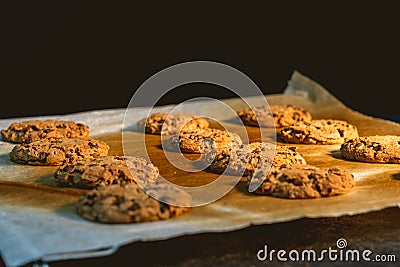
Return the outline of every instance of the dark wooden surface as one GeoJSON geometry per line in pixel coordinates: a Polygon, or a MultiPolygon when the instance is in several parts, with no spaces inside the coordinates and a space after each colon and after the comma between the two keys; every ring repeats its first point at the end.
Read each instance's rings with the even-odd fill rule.
{"type": "MultiPolygon", "coordinates": [[[[226,233],[213,233],[184,236],[163,241],[147,242],[138,242],[121,247],[114,255],[96,258],[51,262],[47,263],[53,267],[82,266],[94,266],[98,267],[113,266],[279,266],[283,264],[276,260],[272,262],[261,262],[257,260],[256,254],[266,243],[270,249],[284,249],[288,251],[292,250],[313,249],[317,251],[330,247],[335,248],[337,239],[345,238],[348,244],[347,248],[360,250],[368,249],[373,251],[373,255],[380,254],[395,254],[398,264],[400,257],[400,208],[389,208],[379,211],[353,216],[345,216],[336,218],[302,219],[290,222],[280,223],[271,225],[253,226],[244,229],[226,233]]],[[[284,263],[285,266],[307,266],[314,265],[319,266],[332,265],[341,266],[345,264],[353,266],[365,265],[376,266],[399,266],[395,263],[359,262],[332,262],[326,261],[314,263],[301,262],[297,263],[289,262],[284,263]]]]}

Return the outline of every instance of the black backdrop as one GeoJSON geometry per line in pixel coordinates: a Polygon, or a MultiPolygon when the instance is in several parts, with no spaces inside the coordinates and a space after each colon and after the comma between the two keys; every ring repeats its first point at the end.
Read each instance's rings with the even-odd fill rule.
{"type": "MultiPolygon", "coordinates": [[[[304,6],[294,2],[286,2],[281,7],[227,4],[197,2],[190,6],[184,2],[173,4],[153,4],[146,7],[132,4],[122,4],[111,1],[107,3],[80,1],[29,1],[16,3],[12,1],[0,7],[1,30],[0,85],[0,118],[70,113],[96,109],[126,107],[136,88],[151,75],[164,68],[182,62],[196,60],[212,60],[230,65],[249,75],[266,94],[282,92],[292,72],[297,70],[319,82],[350,107],[364,113],[380,116],[400,113],[396,94],[398,90],[397,75],[400,56],[398,36],[400,21],[394,6],[340,3],[309,4],[304,6]]],[[[194,96],[202,95],[220,98],[232,96],[227,92],[208,85],[193,85],[179,88],[163,98],[160,104],[176,103],[194,96]]]]}

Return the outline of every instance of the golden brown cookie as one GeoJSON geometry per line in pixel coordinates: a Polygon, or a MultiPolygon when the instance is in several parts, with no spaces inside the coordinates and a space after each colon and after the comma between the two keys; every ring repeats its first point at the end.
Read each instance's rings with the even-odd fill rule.
{"type": "MultiPolygon", "coordinates": [[[[90,191],[79,199],[76,208],[78,214],[85,219],[95,221],[106,223],[135,223],[162,220],[168,219],[179,215],[188,210],[188,208],[175,206],[158,201],[147,194],[135,183],[129,184],[104,186],[90,191]]],[[[156,191],[164,197],[162,201],[174,199],[173,200],[179,199],[179,202],[186,203],[189,207],[191,200],[190,196],[185,192],[176,190],[176,189],[166,185],[157,185],[151,185],[151,190],[156,191]]]]}
{"type": "Polygon", "coordinates": [[[260,187],[256,189],[255,193],[262,195],[269,195],[282,198],[297,199],[327,197],[346,193],[352,188],[354,187],[354,178],[352,174],[340,168],[335,167],[331,168],[320,169],[316,167],[308,165],[298,165],[282,165],[278,167],[273,167],[269,170],[265,171],[261,168],[257,169],[252,179],[261,179],[262,183],[260,187]]]}
{"type": "Polygon", "coordinates": [[[341,120],[322,119],[320,120],[312,120],[310,123],[306,122],[302,122],[285,128],[280,131],[279,135],[280,139],[284,141],[289,143],[306,144],[339,144],[343,143],[348,140],[358,137],[358,132],[356,127],[346,122],[341,120]]]}
{"type": "Polygon", "coordinates": [[[54,174],[57,183],[63,186],[67,186],[83,188],[87,189],[114,184],[134,183],[139,180],[142,183],[154,183],[157,179],[159,175],[159,171],[153,164],[149,163],[143,158],[131,156],[104,156],[94,159],[87,159],[74,162],[68,164],[60,167],[54,174]]]}
{"type": "Polygon", "coordinates": [[[48,139],[43,139],[29,143],[21,144],[15,146],[9,155],[11,160],[17,163],[33,165],[61,165],[84,159],[94,159],[108,154],[109,146],[103,141],[91,139],[71,138],[46,138],[48,139]]]}
{"type": "Polygon", "coordinates": [[[89,134],[89,127],[81,123],[77,123],[70,121],[46,120],[27,120],[29,121],[16,122],[12,124],[5,130],[1,130],[2,140],[15,143],[28,143],[42,139],[47,138],[86,138],[89,134]]]}
{"type": "Polygon", "coordinates": [[[256,168],[262,156],[263,158],[273,166],[278,166],[284,164],[306,164],[305,160],[300,153],[296,152],[296,147],[291,147],[269,144],[271,143],[259,142],[253,142],[255,143],[245,144],[238,146],[233,149],[225,149],[217,150],[213,153],[210,153],[206,156],[215,158],[210,165],[210,169],[218,173],[224,172],[225,170],[230,174],[234,175],[242,173],[245,177],[256,168]]]}
{"type": "Polygon", "coordinates": [[[172,144],[177,144],[182,152],[189,153],[200,153],[199,147],[203,140],[208,139],[213,141],[216,149],[223,149],[231,147],[231,141],[241,145],[242,141],[241,138],[237,134],[222,130],[210,128],[205,129],[198,129],[193,131],[187,132],[180,132],[179,135],[174,136],[171,140],[172,144]]]}
{"type": "Polygon", "coordinates": [[[173,114],[161,113],[154,113],[148,117],[138,121],[137,125],[139,130],[144,130],[146,133],[155,134],[169,135],[178,134],[180,130],[183,131],[194,131],[192,130],[207,128],[209,124],[208,121],[193,114],[185,113],[177,113],[173,114]]]}
{"type": "Polygon", "coordinates": [[[248,109],[237,112],[239,116],[245,125],[253,126],[272,127],[284,127],[292,125],[298,122],[310,122],[312,119],[311,113],[306,110],[302,108],[296,107],[292,105],[269,105],[270,111],[269,111],[267,106],[263,106],[257,107],[253,109],[248,109]],[[274,125],[270,125],[272,121],[274,125]]]}
{"type": "Polygon", "coordinates": [[[400,163],[400,136],[387,135],[385,136],[369,136],[361,137],[350,140],[345,143],[341,145],[341,150],[340,148],[341,155],[345,158],[356,161],[376,163],[400,163]]]}

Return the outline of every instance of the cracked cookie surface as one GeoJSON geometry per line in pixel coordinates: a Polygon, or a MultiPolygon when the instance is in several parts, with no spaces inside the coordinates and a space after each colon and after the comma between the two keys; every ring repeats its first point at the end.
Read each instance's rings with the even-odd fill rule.
{"type": "Polygon", "coordinates": [[[103,141],[92,139],[70,138],[46,138],[48,139],[43,139],[29,143],[16,145],[9,154],[11,160],[17,163],[33,165],[61,165],[84,159],[94,159],[108,154],[109,146],[103,141]]]}
{"type": "Polygon", "coordinates": [[[282,140],[289,143],[306,144],[341,144],[348,140],[358,137],[358,132],[356,127],[342,120],[321,119],[319,120],[313,120],[309,123],[305,122],[299,123],[285,128],[280,131],[279,136],[282,140]]]}
{"type": "Polygon", "coordinates": [[[143,130],[147,133],[154,134],[170,135],[177,134],[181,131],[194,131],[192,130],[207,128],[209,125],[208,121],[193,114],[185,113],[176,113],[172,114],[162,113],[154,113],[148,117],[138,121],[137,126],[139,130],[143,130]]]}
{"type": "Polygon", "coordinates": [[[230,132],[222,130],[210,128],[200,129],[188,132],[182,132],[175,136],[171,140],[172,144],[179,146],[180,150],[187,153],[201,153],[200,146],[204,139],[208,139],[213,141],[213,146],[216,149],[227,149],[231,147],[231,143],[242,144],[241,138],[235,133],[230,132]]]}
{"type": "Polygon", "coordinates": [[[107,186],[113,184],[135,183],[138,181],[142,183],[154,183],[157,179],[159,175],[159,171],[153,164],[149,163],[143,158],[132,156],[105,156],[94,159],[88,159],[75,162],[62,166],[55,172],[54,177],[59,185],[89,189],[101,186],[107,186]]]}
{"type": "Polygon", "coordinates": [[[312,117],[311,113],[304,109],[291,105],[270,105],[269,108],[266,106],[255,107],[254,109],[248,109],[237,112],[239,116],[245,125],[255,126],[270,127],[284,127],[289,126],[301,121],[308,122],[312,121],[312,117]]]}
{"type": "Polygon", "coordinates": [[[376,163],[395,163],[400,164],[400,136],[387,135],[385,136],[369,136],[361,137],[347,141],[346,143],[342,144],[340,150],[341,154],[344,158],[356,161],[376,163]]]}
{"type": "MultiPolygon", "coordinates": [[[[76,206],[77,213],[84,219],[106,223],[135,223],[162,220],[168,219],[180,215],[189,209],[186,207],[180,207],[171,205],[158,201],[147,194],[136,184],[127,184],[123,185],[113,185],[97,188],[90,191],[80,198],[76,206]]],[[[167,185],[160,185],[156,184],[151,186],[149,190],[157,193],[162,196],[160,200],[165,201],[179,199],[179,203],[185,203],[189,207],[191,199],[187,192],[179,191],[167,185]]]]}
{"type": "Polygon", "coordinates": [[[258,169],[252,179],[261,179],[262,181],[261,186],[256,189],[255,194],[267,195],[284,198],[295,199],[315,198],[332,196],[346,193],[352,188],[354,187],[354,178],[352,174],[343,169],[334,167],[323,169],[308,165],[282,165],[279,167],[273,167],[268,171],[266,171],[262,168],[258,169]]]}
{"type": "Polygon", "coordinates": [[[209,155],[206,156],[211,157],[215,157],[210,166],[210,169],[218,173],[226,172],[233,175],[241,173],[245,176],[249,175],[250,172],[254,171],[257,167],[261,158],[272,166],[279,166],[283,164],[306,164],[306,161],[301,154],[296,151],[296,147],[283,146],[270,144],[271,143],[259,142],[254,142],[249,144],[245,144],[238,146],[233,149],[227,149],[217,150],[209,155]]]}
{"type": "Polygon", "coordinates": [[[42,139],[47,138],[86,138],[89,134],[89,127],[83,124],[70,121],[48,120],[27,120],[29,121],[16,122],[12,124],[6,129],[1,131],[2,139],[5,141],[15,143],[28,143],[42,139]]]}

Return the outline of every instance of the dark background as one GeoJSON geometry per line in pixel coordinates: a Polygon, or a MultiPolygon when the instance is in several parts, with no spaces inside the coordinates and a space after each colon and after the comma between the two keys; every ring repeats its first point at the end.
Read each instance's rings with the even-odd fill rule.
{"type": "MultiPolygon", "coordinates": [[[[293,71],[297,70],[317,81],[350,107],[364,113],[380,116],[385,116],[400,113],[395,95],[398,90],[397,74],[400,57],[398,36],[400,19],[394,6],[347,3],[310,3],[306,6],[293,2],[282,2],[282,7],[208,3],[198,2],[189,6],[186,2],[161,4],[155,3],[148,6],[110,2],[106,3],[81,1],[27,1],[25,2],[2,4],[0,11],[1,26],[0,85],[1,90],[0,118],[54,114],[64,114],[89,110],[126,107],[135,90],[148,78],[161,69],[182,62],[196,60],[209,60],[224,63],[239,69],[255,81],[265,94],[282,93],[293,71]]],[[[223,98],[232,96],[226,91],[209,85],[188,85],[178,89],[163,98],[160,104],[175,103],[200,95],[223,98]]]]}

